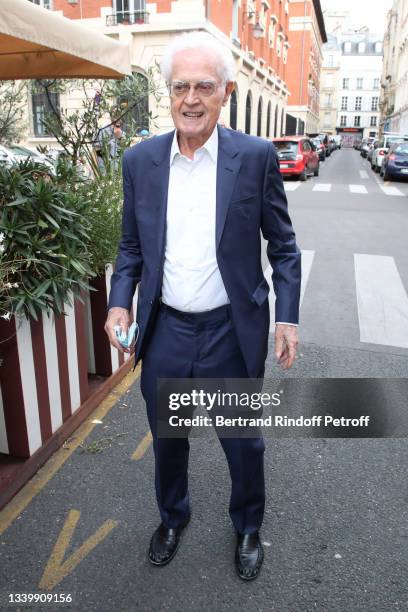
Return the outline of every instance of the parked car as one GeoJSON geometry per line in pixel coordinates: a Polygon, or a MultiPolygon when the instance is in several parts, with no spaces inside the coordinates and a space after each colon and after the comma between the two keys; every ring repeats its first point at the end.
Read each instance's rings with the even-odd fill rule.
{"type": "Polygon", "coordinates": [[[382,138],[373,152],[371,164],[372,169],[376,172],[380,172],[383,163],[384,157],[388,152],[390,145],[400,142],[408,141],[408,135],[399,134],[395,133],[384,133],[382,138]]]}
{"type": "Polygon", "coordinates": [[[333,138],[336,144],[336,148],[339,149],[341,148],[342,144],[342,138],[340,134],[336,134],[338,135],[334,135],[333,138]]]}
{"type": "Polygon", "coordinates": [[[363,139],[361,143],[360,150],[360,155],[365,158],[367,157],[367,153],[369,149],[371,143],[375,140],[374,137],[368,137],[370,138],[363,139]]]}
{"type": "Polygon", "coordinates": [[[309,175],[319,176],[319,156],[311,140],[304,136],[284,136],[286,137],[274,138],[272,140],[277,150],[281,173],[285,176],[296,176],[302,181],[306,181],[309,175]]]}
{"type": "Polygon", "coordinates": [[[362,140],[360,139],[355,139],[353,144],[353,148],[359,151],[362,144],[362,140]]]}
{"type": "Polygon", "coordinates": [[[398,143],[395,143],[391,145],[387,154],[386,153],[380,170],[380,174],[384,180],[388,180],[394,178],[408,177],[408,142],[402,142],[398,143]]]}
{"type": "Polygon", "coordinates": [[[378,145],[379,140],[374,140],[369,146],[366,154],[367,160],[371,165],[372,162],[372,156],[375,149],[378,145]]]}
{"type": "Polygon", "coordinates": [[[321,161],[325,161],[326,157],[326,150],[324,145],[320,139],[318,138],[311,138],[312,143],[315,145],[317,153],[318,153],[320,162],[321,161]]]}
{"type": "Polygon", "coordinates": [[[3,145],[0,144],[0,163],[5,165],[9,168],[13,163],[17,162],[15,157],[9,149],[3,145]]]}
{"type": "Polygon", "coordinates": [[[55,169],[54,165],[50,159],[45,155],[35,150],[30,149],[20,145],[12,144],[8,146],[8,148],[14,156],[17,161],[24,161],[29,158],[35,163],[43,165],[47,167],[52,174],[55,174],[55,169]]]}

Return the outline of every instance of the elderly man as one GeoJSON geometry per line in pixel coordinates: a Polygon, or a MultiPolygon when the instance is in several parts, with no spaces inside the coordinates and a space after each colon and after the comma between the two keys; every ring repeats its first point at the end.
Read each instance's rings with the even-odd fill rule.
{"type": "MultiPolygon", "coordinates": [[[[156,495],[162,522],[151,538],[148,560],[155,565],[165,565],[175,556],[182,532],[190,518],[187,465],[189,452],[188,438],[167,439],[157,435],[157,378],[263,378],[268,347],[269,327],[268,285],[261,266],[261,232],[268,242],[267,253],[272,266],[276,305],[275,347],[277,359],[286,370],[295,360],[300,288],[300,254],[287,210],[287,204],[274,146],[265,140],[235,132],[217,125],[222,107],[227,104],[234,85],[234,62],[231,52],[209,34],[194,32],[176,37],[163,56],[162,71],[168,85],[175,130],[126,150],[123,162],[124,203],[122,240],[112,280],[108,317],[104,327],[113,346],[123,350],[115,335],[114,327],[119,324],[125,332],[129,325],[129,312],[136,286],[139,282],[138,307],[139,334],[135,348],[135,362],[142,357],[141,385],[153,438],[156,495]]],[[[235,563],[239,576],[246,581],[257,578],[263,559],[263,551],[259,536],[264,511],[265,495],[263,459],[264,443],[262,437],[220,438],[228,463],[232,484],[229,511],[237,536],[235,563]]]]}

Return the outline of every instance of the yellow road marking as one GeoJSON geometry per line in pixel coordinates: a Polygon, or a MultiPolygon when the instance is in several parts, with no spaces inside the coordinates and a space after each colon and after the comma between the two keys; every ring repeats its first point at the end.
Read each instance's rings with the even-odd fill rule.
{"type": "Polygon", "coordinates": [[[101,403],[90,416],[74,433],[67,447],[62,447],[56,451],[38,472],[34,476],[16,495],[6,506],[0,513],[0,535],[5,531],[16,518],[20,515],[33,499],[35,495],[39,493],[49,481],[78,447],[90,434],[96,425],[92,420],[102,420],[118,400],[119,396],[124,394],[138,378],[140,374],[140,363],[134,372],[130,371],[122,380],[101,403]]]}
{"type": "Polygon", "coordinates": [[[39,584],[39,589],[46,589],[51,590],[64,579],[67,575],[71,573],[84,558],[88,554],[118,525],[118,521],[108,520],[76,550],[64,561],[64,557],[71,541],[71,539],[81,514],[79,510],[71,509],[69,514],[59,535],[44,572],[39,584]]]}
{"type": "Polygon", "coordinates": [[[150,431],[144,436],[144,437],[139,444],[134,453],[132,456],[132,460],[139,460],[142,458],[152,442],[152,435],[150,431]]]}

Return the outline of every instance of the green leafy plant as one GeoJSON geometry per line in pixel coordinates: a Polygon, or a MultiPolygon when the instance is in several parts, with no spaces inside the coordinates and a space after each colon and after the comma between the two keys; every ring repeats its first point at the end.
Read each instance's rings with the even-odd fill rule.
{"type": "Polygon", "coordinates": [[[121,166],[121,155],[115,164],[115,160],[105,159],[105,171],[92,180],[80,184],[76,192],[77,200],[81,207],[85,207],[84,213],[87,218],[88,224],[89,252],[89,264],[97,274],[104,274],[106,263],[113,263],[116,259],[121,232],[123,194],[122,189],[121,166]]]}
{"type": "Polygon", "coordinates": [[[87,279],[95,275],[90,265],[89,246],[89,218],[85,213],[88,202],[81,202],[72,186],[81,184],[81,179],[73,166],[62,161],[58,164],[55,177],[45,168],[28,160],[8,168],[0,166],[0,230],[2,237],[0,253],[0,268],[7,272],[3,275],[3,286],[0,285],[0,311],[6,319],[8,314],[31,316],[36,320],[41,310],[63,314],[65,304],[72,304],[75,297],[81,298],[81,291],[87,287],[87,279]]]}

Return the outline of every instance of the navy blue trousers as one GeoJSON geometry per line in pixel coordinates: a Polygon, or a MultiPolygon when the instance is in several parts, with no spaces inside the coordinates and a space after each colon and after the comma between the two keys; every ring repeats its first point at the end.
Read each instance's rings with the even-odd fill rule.
{"type": "MultiPolygon", "coordinates": [[[[147,408],[147,414],[152,434],[155,459],[155,484],[157,501],[162,521],[168,528],[175,528],[188,522],[190,514],[188,479],[189,438],[163,438],[157,436],[157,378],[248,378],[247,372],[230,315],[229,305],[205,313],[180,315],[161,304],[142,364],[141,389],[147,408]]],[[[252,438],[232,438],[220,437],[220,442],[227,458],[231,480],[231,493],[229,511],[235,529],[240,533],[253,533],[259,529],[263,519],[265,500],[264,467],[263,459],[265,447],[262,437],[252,438]]]]}

